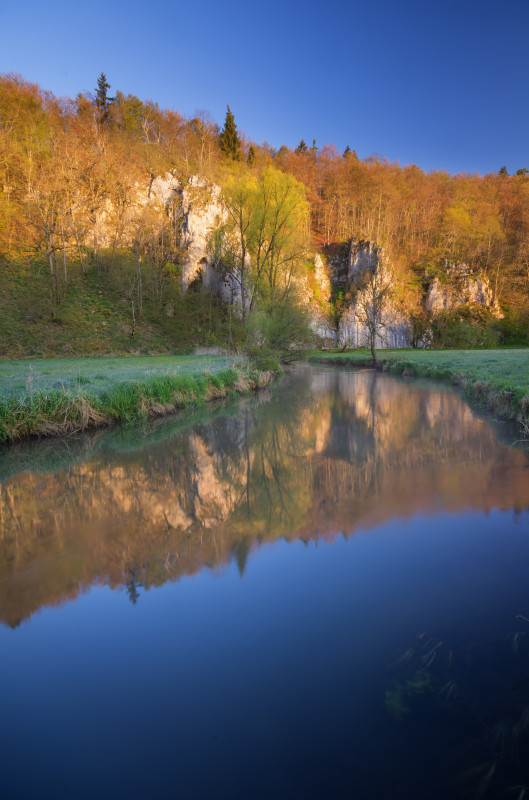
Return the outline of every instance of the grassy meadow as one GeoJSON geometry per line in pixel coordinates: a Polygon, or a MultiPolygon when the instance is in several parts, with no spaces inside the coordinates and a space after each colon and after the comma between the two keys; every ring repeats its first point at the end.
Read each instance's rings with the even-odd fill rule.
{"type": "Polygon", "coordinates": [[[265,385],[274,377],[272,372],[255,370],[245,359],[220,356],[162,356],[16,360],[0,362],[0,442],[7,442],[32,436],[71,433],[120,421],[127,421],[161,415],[205,401],[248,392],[265,385]]]}
{"type": "Polygon", "coordinates": [[[153,377],[194,375],[198,373],[205,372],[213,374],[229,367],[240,366],[245,362],[240,358],[219,356],[190,356],[158,355],[148,356],[25,359],[21,360],[0,360],[0,398],[5,400],[14,397],[19,399],[41,393],[48,393],[56,390],[70,393],[81,390],[99,396],[113,389],[118,384],[141,382],[153,377]]]}
{"type": "MultiPolygon", "coordinates": [[[[400,349],[376,351],[383,370],[402,375],[421,376],[444,381],[460,387],[465,395],[484,406],[498,417],[516,419],[526,425],[529,419],[529,349],[463,350],[445,350],[400,349]]],[[[311,355],[312,362],[327,362],[349,364],[372,364],[371,353],[367,349],[344,352],[329,352],[319,351],[311,355]]]]}

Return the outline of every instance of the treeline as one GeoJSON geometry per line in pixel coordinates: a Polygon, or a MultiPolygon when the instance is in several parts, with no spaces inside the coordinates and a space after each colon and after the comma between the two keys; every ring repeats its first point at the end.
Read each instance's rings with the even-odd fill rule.
{"type": "Polygon", "coordinates": [[[516,176],[508,176],[505,171],[484,176],[465,174],[452,176],[445,172],[425,172],[415,165],[401,167],[374,156],[361,161],[350,149],[343,155],[330,145],[318,151],[314,146],[305,150],[281,148],[274,160],[309,187],[313,229],[322,245],[330,245],[353,237],[377,242],[387,249],[396,267],[418,276],[442,274],[444,261],[463,261],[487,274],[500,299],[510,304],[524,305],[529,287],[529,179],[522,169],[516,176]]]}
{"type": "MultiPolygon", "coordinates": [[[[170,208],[161,221],[147,206],[137,213],[132,231],[126,216],[139,187],[168,171],[183,179],[196,174],[223,185],[233,173],[258,176],[269,165],[294,177],[306,187],[314,244],[332,254],[335,247],[353,237],[377,242],[386,249],[407,290],[410,304],[418,303],[427,277],[445,275],[445,261],[462,261],[486,273],[499,300],[523,321],[529,286],[529,177],[523,169],[518,174],[462,175],[424,171],[414,165],[401,167],[378,157],[359,159],[354,151],[338,152],[333,146],[307,147],[303,141],[295,150],[259,145],[239,136],[229,108],[223,130],[206,114],[190,118],[118,90],[113,98],[103,73],[93,94],[80,94],[74,99],[56,97],[16,75],[0,77],[0,258],[14,269],[37,262],[46,266],[52,313],[56,313],[73,278],[97,269],[114,286],[133,317],[142,318],[145,303],[158,307],[169,300],[177,303],[180,231],[170,208]],[[111,241],[99,239],[97,220],[103,213],[111,241]]],[[[210,298],[208,309],[199,311],[204,329],[212,310],[210,298]]]]}

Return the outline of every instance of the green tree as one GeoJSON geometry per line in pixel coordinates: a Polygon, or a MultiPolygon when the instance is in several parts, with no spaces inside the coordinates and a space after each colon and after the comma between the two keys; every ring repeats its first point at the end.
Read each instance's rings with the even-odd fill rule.
{"type": "Polygon", "coordinates": [[[228,104],[224,127],[220,135],[219,140],[221,151],[226,157],[236,161],[241,161],[241,143],[233,115],[228,104]]]}
{"type": "Polygon", "coordinates": [[[343,153],[343,157],[346,158],[351,155],[351,150],[349,146],[350,145],[347,145],[343,153]]]}
{"type": "Polygon", "coordinates": [[[115,99],[108,96],[108,91],[110,88],[110,84],[108,84],[105,74],[102,72],[99,77],[97,83],[97,87],[95,101],[96,108],[98,109],[99,121],[105,124],[108,120],[110,108],[115,99]]]}
{"type": "Polygon", "coordinates": [[[255,162],[255,149],[253,145],[250,145],[248,153],[247,162],[248,166],[253,166],[255,162]]]}
{"type": "Polygon", "coordinates": [[[303,138],[295,150],[296,155],[297,154],[303,154],[307,153],[308,148],[306,143],[303,138]]]}
{"type": "Polygon", "coordinates": [[[303,185],[287,174],[272,167],[265,167],[258,178],[252,175],[234,175],[227,182],[223,191],[223,203],[228,215],[227,223],[221,229],[218,247],[221,261],[234,282],[239,284],[243,319],[257,306],[271,308],[283,300],[293,289],[296,274],[304,262],[309,225],[309,211],[303,185]]]}
{"type": "Polygon", "coordinates": [[[508,174],[509,174],[506,166],[505,165],[501,167],[498,173],[499,175],[504,176],[508,176],[508,174]]]}

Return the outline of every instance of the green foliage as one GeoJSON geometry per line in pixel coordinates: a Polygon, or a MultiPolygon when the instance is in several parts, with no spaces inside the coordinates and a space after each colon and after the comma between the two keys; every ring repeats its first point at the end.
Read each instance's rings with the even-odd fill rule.
{"type": "MultiPolygon", "coordinates": [[[[224,397],[235,391],[246,391],[258,385],[259,374],[250,375],[243,361],[234,366],[226,366],[227,359],[216,357],[195,357],[191,359],[173,357],[163,369],[158,359],[143,359],[143,366],[151,365],[150,369],[137,370],[138,359],[88,359],[88,364],[81,360],[77,362],[77,380],[71,381],[73,365],[62,359],[50,364],[35,363],[34,378],[10,393],[0,397],[0,443],[33,435],[70,433],[116,421],[129,421],[166,413],[204,401],[212,397],[224,397]],[[99,371],[112,366],[115,374],[92,375],[97,365],[99,371]],[[47,372],[47,381],[37,380],[38,371],[47,372]],[[61,389],[43,387],[57,382],[61,385],[61,389]],[[53,375],[62,376],[59,380],[51,381],[53,375]],[[82,368],[85,381],[80,380],[82,368]]],[[[9,370],[17,371],[20,362],[8,363],[3,371],[9,375],[9,370]]]]}
{"type": "Polygon", "coordinates": [[[306,143],[303,138],[298,145],[295,150],[296,154],[306,154],[308,150],[308,148],[306,143]]]}
{"type": "Polygon", "coordinates": [[[309,212],[303,185],[291,176],[271,166],[266,166],[258,176],[244,172],[231,176],[226,182],[223,192],[223,201],[227,211],[228,217],[219,237],[221,245],[219,257],[226,272],[230,273],[231,280],[239,285],[242,302],[242,317],[256,308],[280,304],[291,291],[296,276],[303,268],[306,258],[309,212]]]}
{"type": "Polygon", "coordinates": [[[314,347],[315,337],[310,327],[308,315],[300,306],[293,302],[285,301],[279,305],[271,308],[268,313],[260,312],[252,314],[248,319],[248,327],[250,344],[249,349],[250,355],[259,363],[263,363],[263,359],[271,357],[279,359],[282,363],[289,364],[306,357],[309,351],[314,347]]]}
{"type": "Polygon", "coordinates": [[[97,88],[95,98],[95,105],[98,111],[99,119],[103,123],[107,122],[110,108],[115,99],[108,96],[108,91],[110,88],[110,84],[108,84],[105,74],[102,72],[99,77],[97,83],[97,88]]]}
{"type": "Polygon", "coordinates": [[[241,161],[241,142],[237,130],[233,114],[227,105],[227,110],[224,127],[220,135],[219,142],[222,153],[228,158],[237,161],[241,161]]]}
{"type": "Polygon", "coordinates": [[[493,320],[476,314],[474,310],[467,307],[462,307],[454,311],[440,312],[431,319],[432,346],[441,348],[458,349],[492,348],[497,346],[499,342],[499,334],[493,320]]]}
{"type": "Polygon", "coordinates": [[[529,344],[529,314],[518,312],[512,309],[505,309],[503,318],[495,322],[494,326],[499,335],[501,344],[510,347],[514,346],[527,347],[529,344]]]}

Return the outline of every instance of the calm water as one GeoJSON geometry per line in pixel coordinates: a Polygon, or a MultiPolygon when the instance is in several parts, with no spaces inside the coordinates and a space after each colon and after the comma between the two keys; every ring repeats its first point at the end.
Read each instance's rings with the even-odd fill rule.
{"type": "Polygon", "coordinates": [[[269,392],[192,420],[168,419],[141,429],[121,429],[68,441],[28,445],[5,452],[0,459],[0,790],[1,798],[421,798],[521,797],[529,778],[529,462],[523,453],[508,446],[516,435],[479,417],[452,391],[416,382],[405,383],[370,371],[300,368],[269,392]]]}

